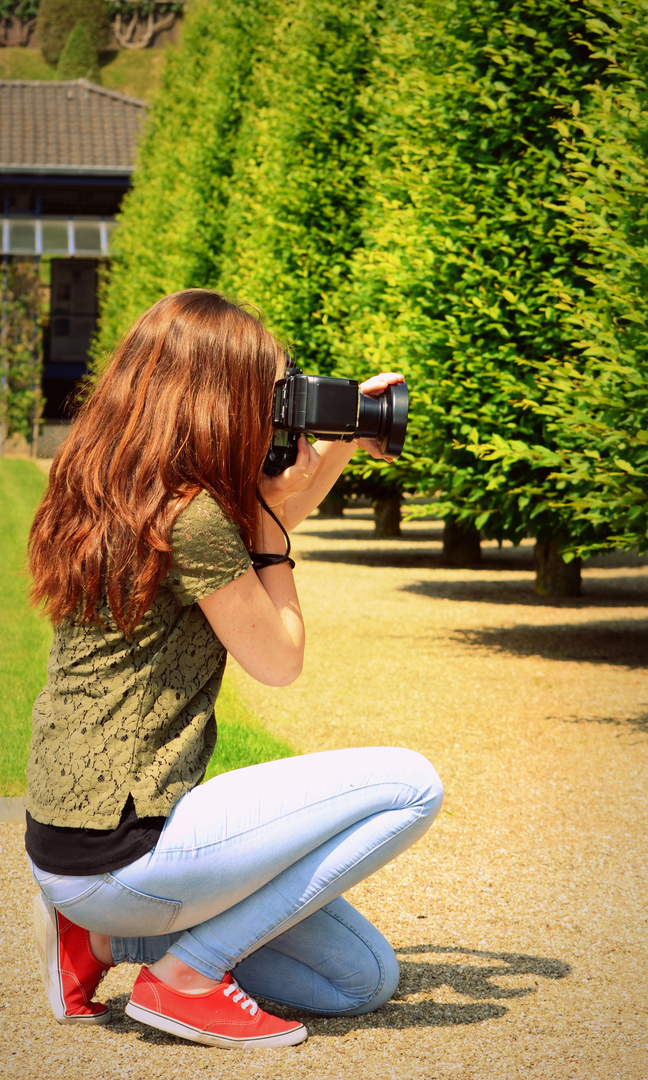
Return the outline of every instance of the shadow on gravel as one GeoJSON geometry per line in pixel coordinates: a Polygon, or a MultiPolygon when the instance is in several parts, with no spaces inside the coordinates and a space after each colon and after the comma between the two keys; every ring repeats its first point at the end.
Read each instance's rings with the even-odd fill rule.
{"type": "MultiPolygon", "coordinates": [[[[397,950],[400,957],[413,954],[419,957],[424,953],[443,956],[443,960],[437,963],[401,961],[401,982],[395,999],[448,986],[456,993],[477,1001],[508,999],[526,996],[538,992],[538,978],[561,979],[572,971],[567,964],[554,959],[523,954],[468,949],[463,947],[446,947],[438,945],[421,945],[397,950]],[[509,980],[512,976],[521,978],[524,985],[498,985],[497,980],[505,977],[509,980]],[[529,975],[533,981],[529,986],[529,975]],[[448,957],[456,958],[449,962],[448,957]]],[[[455,1008],[463,1009],[462,1005],[455,1008]]]]}
{"type": "Polygon", "coordinates": [[[648,712],[639,715],[627,717],[623,719],[616,717],[568,717],[564,718],[567,722],[583,724],[592,724],[591,723],[612,725],[621,728],[628,728],[632,731],[648,734],[648,712]]]}
{"type": "MultiPolygon", "coordinates": [[[[369,544],[380,544],[380,540],[374,536],[373,531],[366,528],[354,528],[352,522],[354,518],[345,517],[338,527],[316,528],[313,522],[309,521],[308,535],[317,537],[323,540],[350,541],[358,541],[369,544]]],[[[402,544],[430,544],[441,545],[443,541],[443,529],[437,529],[410,531],[405,529],[399,538],[392,538],[402,544]]],[[[367,520],[358,518],[356,520],[367,520]]]]}
{"type": "Polygon", "coordinates": [[[648,652],[648,623],[611,620],[604,623],[542,625],[519,625],[512,627],[457,630],[452,634],[452,639],[473,648],[479,647],[507,655],[543,657],[552,660],[617,665],[629,668],[645,668],[648,652]]]}
{"type": "MultiPolygon", "coordinates": [[[[409,546],[410,541],[405,542],[402,548],[379,548],[379,540],[373,550],[366,537],[359,536],[355,538],[367,545],[360,548],[350,548],[312,551],[304,551],[300,557],[305,561],[316,561],[354,565],[406,568],[437,569],[457,570],[439,551],[417,550],[409,546]]],[[[498,557],[488,558],[473,566],[461,569],[467,573],[483,571],[499,571],[503,570],[533,573],[533,558],[522,554],[518,557],[498,557]]],[[[355,539],[346,532],[339,535],[339,539],[346,540],[355,539]]],[[[332,538],[332,534],[327,534],[326,539],[332,538]]]]}
{"type": "Polygon", "coordinates": [[[583,588],[586,595],[576,598],[544,598],[535,594],[532,579],[527,583],[518,579],[501,578],[494,580],[480,579],[477,572],[467,580],[420,582],[404,586],[402,591],[435,599],[445,599],[458,602],[486,603],[501,605],[523,605],[531,607],[549,607],[563,609],[581,609],[591,607],[648,607],[648,580],[644,579],[633,589],[628,589],[628,578],[586,579],[583,588]]]}
{"type": "MultiPolygon", "coordinates": [[[[279,1016],[302,1018],[312,1036],[339,1036],[356,1030],[384,1028],[396,1030],[413,1027],[464,1025],[502,1018],[509,1010],[500,1003],[503,999],[521,998],[538,992],[540,979],[562,979],[572,971],[567,964],[555,959],[521,954],[468,949],[462,947],[422,944],[397,950],[400,959],[401,977],[398,990],[393,999],[376,1012],[364,1016],[322,1018],[266,1001],[261,1002],[263,1007],[279,1016]],[[426,996],[434,992],[442,999],[445,986],[470,1001],[464,1003],[436,1001],[426,996]],[[420,959],[425,953],[439,958],[438,962],[420,959]],[[521,985],[511,985],[511,977],[521,980],[521,985]],[[497,980],[507,978],[507,985],[501,986],[497,980]],[[418,958],[403,960],[407,955],[418,958]]],[[[128,996],[120,993],[108,1001],[113,1012],[112,1029],[116,1031],[137,1031],[140,1041],[157,1046],[186,1045],[184,1040],[151,1028],[145,1028],[124,1014],[128,996]]]]}
{"type": "Polygon", "coordinates": [[[422,944],[397,950],[401,969],[399,988],[393,999],[375,1013],[355,1018],[338,1018],[334,1021],[326,1021],[319,1031],[319,1018],[307,1021],[311,1034],[330,1035],[366,1028],[382,1028],[401,1029],[418,1026],[440,1026],[465,1025],[503,1017],[509,1010],[500,1002],[504,999],[522,998],[538,992],[540,979],[561,979],[571,973],[570,965],[555,959],[514,953],[496,952],[430,944],[422,944]],[[446,986],[455,994],[472,1000],[460,1003],[455,1001],[444,1003],[442,999],[446,986]],[[430,954],[439,960],[422,960],[423,954],[430,954]],[[520,985],[511,985],[512,977],[520,980],[520,985]],[[498,984],[499,979],[506,979],[507,985],[498,984]],[[432,1000],[428,995],[432,993],[440,1000],[432,1000]]]}
{"type": "MultiPolygon", "coordinates": [[[[591,605],[620,606],[648,605],[648,577],[636,577],[631,588],[627,576],[588,577],[586,566],[583,573],[583,596],[576,598],[548,598],[538,596],[534,591],[535,574],[532,554],[517,550],[513,554],[492,552],[478,564],[461,568],[452,566],[440,552],[413,549],[408,542],[401,548],[373,548],[366,540],[362,547],[302,551],[300,557],[303,561],[390,568],[444,570],[465,575],[463,580],[441,580],[417,583],[406,587],[407,591],[452,600],[507,604],[524,604],[533,606],[580,607],[591,605]],[[508,578],[499,576],[508,573],[527,574],[528,578],[508,578]],[[484,573],[498,573],[496,580],[479,576],[484,573]]],[[[600,559],[591,569],[640,569],[636,561],[618,562],[608,566],[600,559]]],[[[338,538],[349,540],[349,533],[344,533],[338,538]]]]}

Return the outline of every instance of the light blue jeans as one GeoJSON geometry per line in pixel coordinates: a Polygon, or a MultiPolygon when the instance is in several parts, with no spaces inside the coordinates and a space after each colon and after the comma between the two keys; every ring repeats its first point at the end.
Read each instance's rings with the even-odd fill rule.
{"type": "Polygon", "coordinates": [[[204,975],[217,980],[233,968],[238,982],[250,994],[323,1014],[358,1014],[371,1011],[390,998],[398,982],[398,963],[386,939],[340,895],[405,850],[427,830],[440,808],[443,792],[437,773],[424,757],[404,748],[364,748],[320,753],[271,762],[223,774],[188,792],[174,808],[153,851],[111,873],[79,877],[47,874],[33,867],[34,876],[46,898],[70,920],[90,930],[110,935],[115,962],[151,963],[168,951],[204,975]]]}

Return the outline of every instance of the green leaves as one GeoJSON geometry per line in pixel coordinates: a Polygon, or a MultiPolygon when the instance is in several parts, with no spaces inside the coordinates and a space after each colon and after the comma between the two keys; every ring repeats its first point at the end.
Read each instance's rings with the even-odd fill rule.
{"type": "Polygon", "coordinates": [[[500,540],[560,533],[581,553],[617,542],[643,543],[646,532],[646,299],[648,295],[648,237],[645,0],[617,4],[602,0],[362,0],[351,9],[334,0],[192,2],[143,144],[133,189],[125,204],[105,299],[100,346],[106,349],[141,310],[166,292],[191,285],[213,285],[262,306],[272,327],[308,369],[359,377],[384,368],[404,371],[411,391],[411,421],[403,458],[392,467],[363,460],[351,472],[365,482],[394,485],[434,500],[437,512],[500,540]]]}
{"type": "Polygon", "coordinates": [[[367,0],[350,9],[330,0],[324,3],[291,3],[288,18],[281,20],[258,55],[255,73],[255,97],[243,120],[228,209],[220,284],[229,291],[254,300],[264,310],[273,329],[289,343],[298,361],[311,370],[330,371],[336,362],[331,337],[343,317],[337,303],[349,271],[349,260],[359,241],[358,221],[364,169],[366,128],[359,98],[371,57],[379,5],[367,0]]]}
{"type": "MultiPolygon", "coordinates": [[[[397,357],[412,386],[412,431],[418,467],[405,466],[406,485],[419,494],[433,495],[438,513],[481,528],[488,537],[514,539],[530,532],[606,538],[603,518],[575,518],[566,491],[592,483],[591,434],[582,449],[583,460],[563,474],[558,418],[564,398],[574,394],[574,375],[605,350],[612,356],[617,325],[615,312],[590,305],[593,271],[610,253],[606,207],[594,200],[584,174],[594,122],[590,106],[600,85],[609,96],[619,73],[599,47],[613,32],[604,14],[592,25],[587,12],[574,4],[459,0],[441,5],[442,17],[422,23],[420,4],[403,8],[381,38],[367,105],[372,143],[361,243],[353,259],[350,353],[369,355],[384,364],[397,357]],[[580,226],[585,217],[602,238],[597,250],[580,226]]],[[[566,425],[573,450],[577,415],[590,416],[590,403],[580,390],[566,425]]],[[[608,165],[598,183],[612,183],[608,165]]]]}
{"type": "Polygon", "coordinates": [[[13,16],[25,22],[35,17],[38,11],[40,0],[0,0],[0,19],[9,19],[13,16]]]}
{"type": "Polygon", "coordinates": [[[68,37],[78,22],[86,22],[91,25],[95,50],[109,47],[111,32],[107,6],[104,0],[39,0],[36,31],[39,46],[46,61],[55,67],[58,63],[68,37]]]}
{"type": "Polygon", "coordinates": [[[31,440],[33,424],[39,420],[42,409],[41,379],[42,375],[41,340],[42,302],[38,268],[31,259],[11,261],[5,269],[3,327],[0,339],[0,377],[2,423],[7,435],[17,434],[31,440]]]}

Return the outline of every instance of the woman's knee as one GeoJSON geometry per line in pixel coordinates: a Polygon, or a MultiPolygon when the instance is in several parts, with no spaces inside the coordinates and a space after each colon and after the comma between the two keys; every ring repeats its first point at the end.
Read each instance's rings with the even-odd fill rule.
{"type": "Polygon", "coordinates": [[[438,815],[442,806],[444,795],[444,790],[442,782],[435,769],[427,759],[424,759],[427,767],[425,771],[427,776],[426,785],[422,792],[423,800],[424,815],[428,825],[431,825],[438,815]]]}
{"type": "Polygon", "coordinates": [[[341,1015],[360,1015],[376,1010],[388,1001],[396,991],[399,980],[399,964],[393,948],[376,927],[340,896],[322,909],[322,915],[328,916],[338,928],[335,936],[339,936],[339,955],[344,976],[337,980],[338,991],[342,991],[347,1000],[344,1004],[340,1001],[336,1012],[341,1015]]]}
{"type": "Polygon", "coordinates": [[[426,757],[417,751],[405,748],[391,748],[390,752],[392,756],[392,768],[397,766],[402,784],[412,792],[411,798],[417,805],[420,810],[420,817],[426,820],[427,824],[431,824],[440,811],[443,800],[444,791],[442,782],[434,767],[426,757]]]}
{"type": "Polygon", "coordinates": [[[387,941],[383,937],[378,956],[374,950],[374,957],[378,962],[380,973],[380,978],[372,993],[363,1000],[358,1001],[351,1007],[343,1011],[342,1015],[357,1016],[372,1012],[380,1008],[392,998],[398,987],[400,973],[398,960],[393,950],[387,941]]]}

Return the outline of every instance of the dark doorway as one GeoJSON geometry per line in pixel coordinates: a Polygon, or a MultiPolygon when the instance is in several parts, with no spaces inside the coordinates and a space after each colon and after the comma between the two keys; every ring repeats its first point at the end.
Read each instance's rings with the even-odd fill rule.
{"type": "Polygon", "coordinates": [[[79,381],[87,371],[89,348],[95,331],[97,316],[97,277],[99,260],[90,258],[55,258],[51,264],[51,300],[49,325],[44,336],[44,356],[43,389],[46,402],[44,414],[46,419],[64,419],[70,416],[70,407],[79,381]]]}

